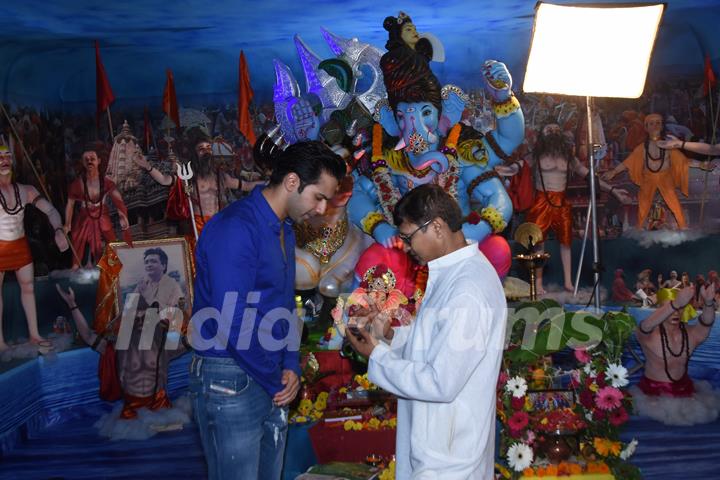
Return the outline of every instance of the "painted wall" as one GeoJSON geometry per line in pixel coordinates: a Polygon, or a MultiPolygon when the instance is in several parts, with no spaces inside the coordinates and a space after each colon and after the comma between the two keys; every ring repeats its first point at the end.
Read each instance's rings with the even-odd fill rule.
{"type": "MultiPolygon", "coordinates": [[[[257,98],[262,102],[270,99],[274,77],[271,58],[278,58],[295,70],[297,78],[302,78],[291,39],[296,32],[323,59],[332,55],[320,36],[320,26],[344,37],[355,37],[382,48],[387,38],[382,26],[383,17],[403,11],[411,15],[419,30],[433,33],[446,45],[446,63],[433,66],[441,81],[468,88],[479,84],[478,68],[487,57],[506,61],[518,83],[523,73],[531,35],[535,0],[432,0],[425,2],[393,1],[383,10],[367,0],[331,1],[324,0],[251,2],[244,0],[189,1],[132,0],[100,3],[88,0],[65,0],[61,2],[29,0],[4,6],[0,22],[0,99],[18,104],[92,111],[95,94],[94,40],[100,40],[103,59],[120,107],[149,104],[159,106],[167,68],[173,69],[180,103],[235,102],[239,50],[246,52],[257,98]]],[[[713,0],[669,0],[651,68],[651,76],[701,72],[704,51],[716,56],[720,49],[720,36],[715,34],[720,18],[720,3],[713,0]]],[[[599,68],[612,68],[612,51],[605,59],[598,59],[599,68]]]]}

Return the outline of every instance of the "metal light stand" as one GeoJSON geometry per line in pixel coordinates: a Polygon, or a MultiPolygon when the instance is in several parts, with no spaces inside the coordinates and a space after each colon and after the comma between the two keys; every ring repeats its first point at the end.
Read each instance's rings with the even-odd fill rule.
{"type": "Polygon", "coordinates": [[[600,287],[599,283],[601,270],[597,221],[596,183],[595,176],[595,157],[593,140],[592,135],[592,101],[589,95],[586,99],[588,147],[590,190],[590,199],[580,259],[577,271],[574,294],[577,295],[584,256],[586,242],[590,225],[592,229],[593,251],[593,268],[594,274],[593,279],[594,283],[593,294],[594,302],[596,310],[600,312],[600,287]]]}

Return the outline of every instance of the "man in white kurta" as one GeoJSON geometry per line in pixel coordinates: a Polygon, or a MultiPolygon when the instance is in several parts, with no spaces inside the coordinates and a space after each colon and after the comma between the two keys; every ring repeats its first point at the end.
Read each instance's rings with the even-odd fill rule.
{"type": "MultiPolygon", "coordinates": [[[[429,274],[427,289],[416,319],[410,326],[394,329],[391,343],[373,342],[365,330],[362,335],[372,346],[369,356],[369,379],[380,387],[399,396],[396,453],[396,479],[469,479],[486,480],[494,478],[495,395],[503,348],[507,311],[502,285],[493,267],[475,244],[467,245],[460,229],[461,221],[454,221],[452,214],[448,220],[438,216],[428,220],[400,218],[399,232],[410,252],[420,259],[428,262],[429,274]]],[[[428,192],[416,194],[407,201],[426,201],[427,194],[443,199],[436,186],[423,186],[428,192]]],[[[361,353],[367,353],[362,341],[350,336],[352,345],[361,353]]],[[[432,211],[424,214],[425,218],[434,216],[432,211]]]]}

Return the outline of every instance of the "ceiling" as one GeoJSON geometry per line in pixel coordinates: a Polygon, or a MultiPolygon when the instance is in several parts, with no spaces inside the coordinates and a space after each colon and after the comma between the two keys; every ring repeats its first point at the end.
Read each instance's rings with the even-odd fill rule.
{"type": "MultiPolygon", "coordinates": [[[[23,0],[4,5],[0,23],[0,58],[3,68],[0,77],[1,99],[13,103],[93,110],[95,94],[94,40],[99,40],[103,61],[119,105],[158,103],[164,86],[166,68],[172,69],[180,105],[188,105],[198,100],[210,99],[235,103],[239,52],[245,51],[257,100],[269,101],[275,77],[272,60],[276,57],[291,67],[299,80],[303,78],[292,39],[296,33],[322,58],[333,56],[320,35],[320,26],[342,37],[354,37],[383,49],[387,36],[381,25],[385,16],[404,11],[411,15],[419,31],[433,33],[445,44],[446,63],[432,65],[441,81],[467,87],[479,84],[479,67],[485,59],[494,58],[506,62],[517,80],[522,76],[529,46],[535,5],[535,0],[441,0],[384,2],[384,9],[369,0],[314,0],[280,1],[212,0],[96,2],[88,0],[65,0],[59,1],[23,0]]],[[[720,53],[720,0],[669,0],[651,65],[651,76],[702,73],[703,52],[720,53]]],[[[612,68],[612,51],[605,59],[598,59],[599,68],[612,68]]]]}

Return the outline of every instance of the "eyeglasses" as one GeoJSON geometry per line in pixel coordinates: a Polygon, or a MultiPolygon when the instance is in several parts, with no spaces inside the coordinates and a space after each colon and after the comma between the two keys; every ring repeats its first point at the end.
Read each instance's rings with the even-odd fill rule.
{"type": "Polygon", "coordinates": [[[398,236],[406,245],[410,246],[411,244],[412,238],[416,233],[430,224],[433,220],[433,219],[427,221],[420,226],[410,234],[408,235],[402,234],[398,234],[398,236]]]}

